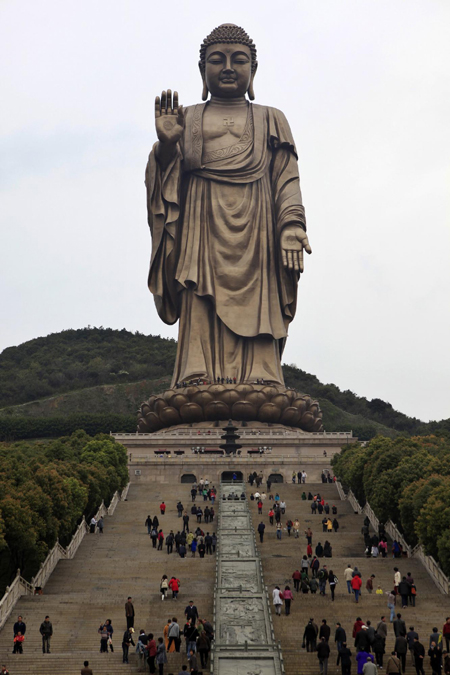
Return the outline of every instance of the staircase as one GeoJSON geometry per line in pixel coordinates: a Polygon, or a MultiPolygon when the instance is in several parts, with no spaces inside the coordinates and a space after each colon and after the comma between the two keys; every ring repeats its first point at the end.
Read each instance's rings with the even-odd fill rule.
{"type": "MultiPolygon", "coordinates": [[[[355,655],[352,630],[356,617],[360,616],[365,621],[370,620],[375,629],[382,615],[387,615],[388,635],[384,665],[394,646],[394,632],[389,620],[386,596],[375,595],[375,589],[379,584],[384,591],[393,590],[393,567],[397,566],[402,574],[412,572],[417,588],[416,607],[401,608],[399,598],[395,612],[401,613],[407,627],[414,626],[427,652],[432,627],[437,626],[441,631],[446,617],[450,614],[448,597],[441,594],[419,561],[415,559],[393,559],[391,554],[387,558],[367,559],[364,554],[364,543],[361,532],[364,516],[355,515],[348,501],[340,501],[335,484],[309,483],[305,485],[273,484],[270,491],[275,495],[277,491],[286,502],[287,509],[282,521],[284,526],[288,519],[294,520],[298,517],[301,525],[299,538],[289,537],[283,530],[282,541],[276,540],[275,525],[271,527],[267,514],[272,503],[265,499],[262,516],[258,516],[256,501],[249,501],[254,528],[263,519],[266,525],[264,544],[257,543],[263,566],[264,578],[269,590],[269,596],[276,585],[283,589],[288,584],[293,591],[292,573],[300,567],[301,558],[306,552],[306,539],[303,532],[309,525],[313,532],[313,553],[317,543],[328,539],[333,547],[332,559],[321,558],[321,563],[332,569],[339,579],[335,595],[335,602],[331,602],[328,584],[326,596],[296,593],[290,616],[277,617],[271,604],[276,639],[280,641],[287,675],[317,675],[319,671],[317,655],[301,649],[304,627],[312,616],[319,627],[322,619],[326,619],[331,628],[329,670],[336,669],[337,654],[334,641],[335,624],[339,621],[347,632],[347,644],[355,655]],[[339,530],[330,534],[322,533],[322,515],[311,515],[310,502],[300,500],[304,489],[315,494],[319,492],[330,505],[335,504],[338,509],[339,530]],[[362,596],[357,606],[353,596],[348,594],[343,572],[348,563],[359,568],[362,573],[362,596]],[[371,574],[375,574],[373,595],[364,590],[366,581],[371,574]]],[[[416,674],[409,654],[407,660],[407,675],[416,674]]],[[[430,671],[427,655],[425,661],[425,672],[430,671]]],[[[247,485],[247,495],[252,492],[247,485]]]]}
{"type": "MultiPolygon", "coordinates": [[[[60,561],[45,588],[43,596],[22,596],[0,635],[0,664],[6,664],[11,675],[79,675],[84,660],[88,660],[95,675],[112,675],[123,673],[138,672],[138,661],[133,647],[130,648],[130,665],[122,664],[121,642],[126,625],[124,606],[128,596],[132,596],[136,614],[134,639],[136,643],[140,628],[154,634],[155,639],[163,635],[163,629],[169,617],[177,617],[182,629],[184,625],[184,610],[190,599],[194,600],[201,618],[212,619],[215,572],[215,555],[192,558],[190,552],[184,560],[175,553],[168,555],[166,547],[161,551],[154,550],[144,523],[148,514],[157,515],[165,535],[172,529],[176,532],[182,528],[182,519],[177,517],[176,504],[179,498],[190,514],[191,500],[190,485],[146,483],[135,483],[130,486],[127,501],[118,503],[114,516],[105,518],[105,533],[85,536],[74,559],[60,561]],[[177,602],[169,598],[162,603],[158,584],[163,574],[181,579],[180,593],[177,602]],[[114,629],[114,653],[100,654],[100,637],[97,633],[100,623],[110,618],[114,629]],[[21,614],[27,626],[23,655],[12,655],[13,624],[21,614]],[[51,642],[51,654],[42,654],[42,645],[39,627],[46,614],[50,616],[54,633],[51,642]],[[159,505],[163,499],[167,506],[165,516],[159,514],[159,505]]],[[[180,653],[169,653],[165,673],[178,673],[186,660],[183,640],[180,653]]],[[[212,532],[217,528],[215,522],[201,528],[212,532]]],[[[194,525],[192,515],[189,524],[194,525]]]]}

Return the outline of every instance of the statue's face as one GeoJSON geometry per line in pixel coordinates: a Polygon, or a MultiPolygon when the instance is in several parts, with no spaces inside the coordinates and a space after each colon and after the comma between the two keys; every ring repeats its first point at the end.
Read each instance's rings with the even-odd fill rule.
{"type": "Polygon", "coordinates": [[[224,98],[233,98],[245,96],[252,78],[250,49],[246,45],[234,44],[215,44],[208,47],[206,51],[205,79],[208,89],[212,95],[224,98]]]}

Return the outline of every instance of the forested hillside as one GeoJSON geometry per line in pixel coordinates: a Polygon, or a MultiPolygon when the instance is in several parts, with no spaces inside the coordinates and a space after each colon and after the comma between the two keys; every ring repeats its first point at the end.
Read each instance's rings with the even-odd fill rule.
{"type": "MultiPolygon", "coordinates": [[[[127,331],[89,327],[84,329],[70,330],[35,339],[18,346],[5,349],[0,355],[0,439],[29,438],[37,436],[54,436],[73,431],[81,426],[91,433],[110,431],[112,425],[115,430],[130,431],[135,429],[136,409],[145,398],[168,387],[176,353],[176,341],[127,331]]],[[[324,426],[327,431],[352,431],[364,441],[380,434],[391,436],[450,431],[450,420],[425,424],[394,410],[390,404],[379,399],[368,400],[349,391],[342,391],[335,384],[323,384],[314,376],[303,371],[292,365],[283,365],[286,385],[317,398],[324,412],[324,426]]]]}

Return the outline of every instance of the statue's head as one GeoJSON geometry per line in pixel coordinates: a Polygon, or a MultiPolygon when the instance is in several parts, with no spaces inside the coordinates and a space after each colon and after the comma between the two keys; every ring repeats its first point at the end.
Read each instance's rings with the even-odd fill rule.
{"type": "Polygon", "coordinates": [[[254,100],[253,81],[257,69],[256,48],[252,40],[242,28],[233,24],[222,24],[211,32],[204,40],[201,46],[199,66],[203,81],[203,100],[207,100],[208,90],[214,96],[225,98],[235,98],[243,96],[248,93],[250,99],[254,100]]]}

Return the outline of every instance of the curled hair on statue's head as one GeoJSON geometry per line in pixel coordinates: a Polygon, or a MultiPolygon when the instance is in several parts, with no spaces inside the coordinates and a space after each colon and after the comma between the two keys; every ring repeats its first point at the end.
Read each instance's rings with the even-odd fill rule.
{"type": "Polygon", "coordinates": [[[257,56],[256,47],[252,40],[244,29],[234,24],[222,24],[214,29],[203,41],[200,48],[200,58],[199,65],[202,76],[204,77],[206,60],[206,51],[209,46],[222,43],[229,44],[242,44],[249,48],[251,55],[251,66],[252,74],[255,73],[257,66],[257,56]]]}

